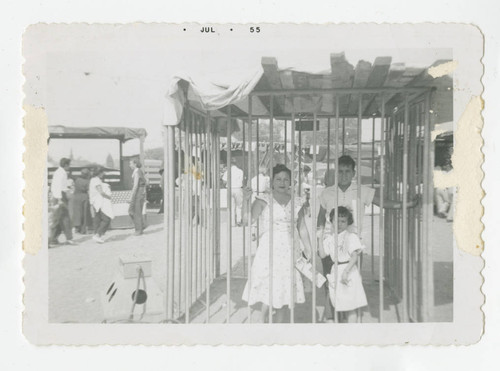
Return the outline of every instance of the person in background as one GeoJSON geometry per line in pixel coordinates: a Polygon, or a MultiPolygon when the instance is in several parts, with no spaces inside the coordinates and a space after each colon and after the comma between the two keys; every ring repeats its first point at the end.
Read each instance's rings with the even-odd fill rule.
{"type": "Polygon", "coordinates": [[[70,170],[70,159],[66,158],[62,158],[60,161],[60,166],[54,173],[50,189],[51,193],[50,205],[52,209],[49,226],[49,246],[58,244],[58,238],[62,231],[64,232],[67,244],[76,244],[73,240],[71,221],[69,213],[67,192],[69,192],[68,185],[68,174],[70,170]]]}
{"type": "Polygon", "coordinates": [[[160,186],[162,194],[160,206],[158,213],[159,214],[163,214],[164,212],[164,196],[165,192],[164,187],[165,182],[164,175],[164,167],[162,163],[162,166],[159,171],[159,173],[161,177],[160,182],[160,186]]]}
{"type": "MultiPolygon", "coordinates": [[[[241,226],[242,224],[242,207],[243,197],[242,193],[243,177],[243,171],[237,166],[237,162],[235,157],[231,157],[231,189],[227,192],[231,191],[232,202],[231,219],[234,220],[236,225],[241,226]]],[[[223,180],[229,188],[228,177],[228,173],[227,169],[223,176],[223,180]]]]}
{"type": "Polygon", "coordinates": [[[94,210],[94,233],[93,240],[99,243],[104,243],[103,235],[104,235],[109,227],[112,218],[114,217],[112,209],[111,198],[111,193],[109,185],[103,182],[105,175],[105,171],[103,167],[97,167],[94,171],[94,177],[90,180],[89,189],[89,197],[90,203],[94,210]]]}
{"type": "Polygon", "coordinates": [[[76,178],[74,183],[73,206],[73,217],[72,221],[76,232],[83,234],[87,233],[88,221],[90,220],[89,199],[89,193],[88,195],[90,180],[90,170],[87,168],[83,168],[80,175],[76,178]]]}
{"type": "Polygon", "coordinates": [[[133,171],[132,175],[133,185],[132,194],[131,198],[128,212],[133,221],[135,229],[135,235],[142,235],[145,227],[143,216],[143,209],[145,201],[145,195],[146,179],[142,169],[142,165],[139,159],[134,159],[130,161],[130,166],[133,171]]]}
{"type": "Polygon", "coordinates": [[[270,190],[270,180],[268,174],[267,176],[268,169],[266,166],[263,165],[259,166],[259,173],[251,179],[251,187],[252,191],[258,194],[263,193],[268,193],[270,190]]]}

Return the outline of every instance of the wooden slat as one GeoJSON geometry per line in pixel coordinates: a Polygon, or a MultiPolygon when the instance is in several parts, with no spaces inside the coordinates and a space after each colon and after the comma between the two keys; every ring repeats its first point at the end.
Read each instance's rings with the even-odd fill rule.
{"type": "MultiPolygon", "coordinates": [[[[374,63],[366,84],[366,87],[372,88],[383,87],[388,75],[392,59],[392,57],[377,57],[374,63]]],[[[376,94],[366,94],[363,98],[363,111],[366,115],[366,110],[372,103],[375,98],[376,94]]]]}
{"type": "MultiPolygon", "coordinates": [[[[345,52],[339,53],[332,53],[330,56],[331,73],[330,77],[334,88],[341,87],[352,87],[353,82],[354,68],[345,58],[345,52]]],[[[349,100],[348,96],[342,96],[339,102],[341,115],[345,113],[348,108],[349,100]]],[[[333,99],[328,99],[332,105],[330,112],[333,112],[333,99]]],[[[321,109],[324,110],[324,107],[321,109]]]]}
{"type": "MultiPolygon", "coordinates": [[[[387,78],[384,84],[384,87],[393,87],[400,88],[405,86],[418,74],[422,71],[422,69],[410,68],[406,68],[404,63],[393,63],[390,68],[387,78]]],[[[366,107],[365,112],[368,115],[372,115],[380,110],[381,99],[382,99],[380,95],[378,95],[371,102],[370,106],[366,107]]],[[[398,94],[390,94],[385,97],[385,101],[388,102],[398,94]]]]}
{"type": "MultiPolygon", "coordinates": [[[[266,80],[268,88],[275,90],[279,90],[284,89],[281,82],[280,73],[278,69],[278,64],[276,58],[272,57],[262,57],[261,63],[264,73],[263,79],[260,80],[266,80]]],[[[274,100],[274,114],[278,116],[282,115],[285,107],[285,101],[284,97],[276,97],[274,100]]],[[[261,101],[267,108],[270,112],[270,97],[262,97],[261,101]]]]}
{"type": "MultiPolygon", "coordinates": [[[[367,84],[372,68],[371,63],[366,61],[360,60],[356,66],[354,73],[353,86],[355,88],[364,88],[367,84]]],[[[355,95],[351,95],[348,108],[347,114],[350,115],[355,116],[358,114],[359,96],[355,95]]]]}

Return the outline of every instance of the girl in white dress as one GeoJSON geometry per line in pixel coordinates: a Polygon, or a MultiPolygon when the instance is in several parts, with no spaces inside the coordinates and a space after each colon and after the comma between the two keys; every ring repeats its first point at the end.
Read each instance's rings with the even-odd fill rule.
{"type": "MultiPolygon", "coordinates": [[[[272,181],[272,191],[268,194],[258,194],[251,206],[251,223],[260,218],[259,231],[259,245],[251,269],[251,275],[245,287],[242,298],[251,305],[261,302],[261,320],[264,324],[268,319],[269,307],[276,309],[276,322],[284,322],[288,307],[294,302],[299,303],[305,302],[304,291],[301,275],[297,270],[291,267],[291,255],[294,251],[294,263],[300,255],[300,238],[305,248],[304,254],[310,257],[311,245],[302,207],[304,202],[298,197],[294,200],[294,216],[295,224],[292,218],[290,187],[291,183],[291,171],[285,166],[280,164],[273,168],[272,181]],[[272,249],[272,295],[270,303],[270,249],[272,249]],[[272,225],[273,238],[270,244],[270,206],[273,212],[272,225]],[[291,288],[292,276],[294,280],[294,293],[291,288]],[[297,235],[292,244],[292,231],[297,235]]],[[[253,191],[248,187],[243,190],[244,199],[243,206],[243,222],[248,224],[248,215],[246,209],[253,191]]]]}
{"type": "MultiPolygon", "coordinates": [[[[335,275],[335,264],[332,266],[331,271],[327,276],[329,283],[329,290],[330,300],[333,306],[338,313],[340,322],[357,322],[358,318],[357,309],[367,305],[366,295],[362,283],[362,279],[357,266],[358,255],[362,252],[363,247],[359,238],[356,234],[347,230],[348,226],[353,224],[353,217],[351,211],[345,207],[341,206],[338,209],[337,223],[338,227],[338,252],[335,247],[336,243],[334,227],[329,234],[323,238],[319,238],[319,253],[322,259],[329,255],[333,261],[338,261],[337,275],[335,275]]],[[[332,224],[335,217],[335,210],[333,209],[330,214],[329,219],[332,224]]]]}

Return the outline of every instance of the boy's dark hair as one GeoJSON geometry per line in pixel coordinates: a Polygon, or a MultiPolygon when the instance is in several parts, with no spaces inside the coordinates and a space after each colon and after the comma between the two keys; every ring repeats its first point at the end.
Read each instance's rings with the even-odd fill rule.
{"type": "Polygon", "coordinates": [[[274,181],[274,177],[278,174],[282,172],[286,172],[291,179],[291,171],[289,168],[282,164],[277,164],[277,165],[273,167],[272,174],[272,178],[274,181]]]}
{"type": "Polygon", "coordinates": [[[353,169],[351,170],[355,170],[356,164],[354,160],[351,156],[347,155],[344,155],[340,157],[338,161],[340,167],[341,165],[345,166],[349,166],[353,169]]]}
{"type": "MultiPolygon", "coordinates": [[[[339,206],[338,208],[340,217],[347,217],[348,225],[352,225],[354,222],[352,212],[347,208],[343,206],[339,206]]],[[[335,216],[335,209],[332,209],[329,215],[329,219],[332,224],[335,216]]]]}
{"type": "Polygon", "coordinates": [[[71,161],[70,159],[66,158],[61,158],[60,161],[60,167],[64,168],[65,167],[69,165],[70,165],[71,161]]]}

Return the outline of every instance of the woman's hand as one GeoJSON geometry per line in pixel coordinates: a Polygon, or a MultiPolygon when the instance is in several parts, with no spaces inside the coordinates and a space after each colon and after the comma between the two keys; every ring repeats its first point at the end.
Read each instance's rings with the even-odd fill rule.
{"type": "Polygon", "coordinates": [[[350,280],[349,279],[348,277],[349,273],[347,270],[344,270],[341,277],[341,283],[345,285],[348,285],[350,280]]]}

